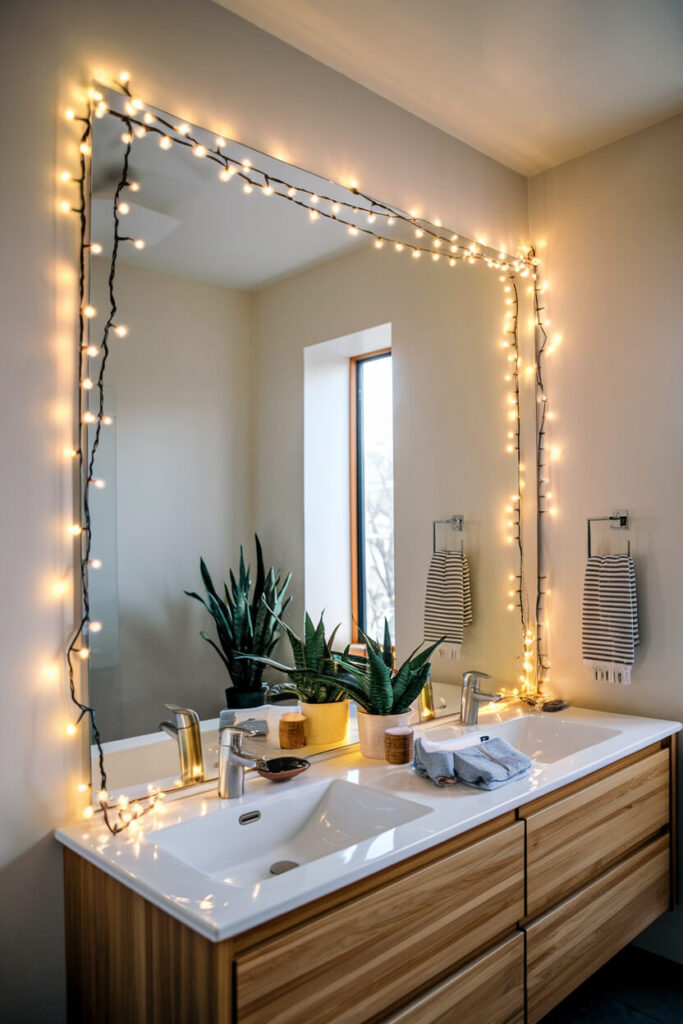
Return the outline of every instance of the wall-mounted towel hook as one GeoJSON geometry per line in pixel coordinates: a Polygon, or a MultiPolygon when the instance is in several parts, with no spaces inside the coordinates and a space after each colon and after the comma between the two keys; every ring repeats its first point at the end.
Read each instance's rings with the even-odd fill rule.
{"type": "MultiPolygon", "coordinates": [[[[464,528],[464,516],[461,514],[457,514],[445,519],[433,521],[433,554],[437,551],[436,541],[437,525],[450,526],[451,529],[462,533],[464,528]]],[[[464,549],[463,538],[461,536],[460,550],[462,555],[464,549]]]]}
{"type": "MultiPolygon", "coordinates": [[[[627,510],[616,510],[611,516],[589,517],[587,520],[587,554],[589,559],[592,553],[591,530],[591,524],[595,522],[609,522],[611,529],[628,529],[629,523],[629,516],[627,510]]],[[[631,543],[629,538],[627,545],[627,553],[630,558],[631,552],[631,543]]]]}

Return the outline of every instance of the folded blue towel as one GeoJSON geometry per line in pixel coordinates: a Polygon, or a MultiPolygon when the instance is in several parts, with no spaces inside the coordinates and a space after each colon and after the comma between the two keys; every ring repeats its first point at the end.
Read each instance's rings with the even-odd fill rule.
{"type": "Polygon", "coordinates": [[[462,782],[479,789],[492,790],[522,777],[530,773],[532,761],[501,738],[495,737],[467,748],[456,750],[447,750],[428,744],[420,737],[415,742],[413,767],[418,774],[429,778],[438,786],[462,782]]]}

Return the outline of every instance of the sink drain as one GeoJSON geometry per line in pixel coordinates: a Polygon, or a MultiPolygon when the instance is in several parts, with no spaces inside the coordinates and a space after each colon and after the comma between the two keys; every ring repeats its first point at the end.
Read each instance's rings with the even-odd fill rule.
{"type": "Polygon", "coordinates": [[[273,863],[270,867],[270,873],[273,875],[278,875],[298,867],[300,865],[296,862],[291,860],[282,860],[273,863]]]}

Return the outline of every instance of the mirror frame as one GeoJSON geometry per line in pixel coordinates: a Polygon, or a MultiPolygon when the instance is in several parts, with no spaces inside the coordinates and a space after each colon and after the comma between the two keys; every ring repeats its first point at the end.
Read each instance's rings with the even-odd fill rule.
{"type": "Polygon", "coordinates": [[[81,124],[79,173],[76,178],[80,205],[74,209],[80,220],[76,440],[69,454],[77,464],[75,503],[79,514],[70,531],[79,544],[79,570],[74,589],[79,595],[77,622],[66,647],[70,696],[79,713],[69,732],[76,732],[80,722],[87,720],[99,760],[100,789],[84,812],[90,818],[95,804],[114,835],[151,808],[163,794],[156,790],[129,809],[125,798],[117,805],[109,799],[103,749],[94,708],[81,697],[88,693],[88,636],[102,626],[90,620],[89,573],[92,567],[91,550],[90,486],[96,486],[96,457],[102,429],[109,425],[104,406],[104,386],[111,334],[117,335],[115,284],[116,262],[120,245],[139,241],[120,232],[120,197],[128,185],[129,158],[135,137],[157,134],[162,150],[175,145],[219,165],[223,181],[238,175],[247,191],[258,188],[302,208],[309,216],[336,220],[354,234],[362,233],[372,238],[377,248],[387,245],[451,264],[484,265],[498,274],[508,294],[503,345],[512,364],[512,403],[516,416],[513,442],[506,449],[516,456],[518,486],[509,541],[518,547],[518,598],[524,663],[520,680],[525,696],[533,699],[548,663],[537,642],[544,602],[541,544],[541,516],[550,510],[543,476],[547,398],[543,383],[543,358],[549,346],[543,318],[539,264],[534,247],[515,257],[473,241],[439,225],[410,214],[352,188],[329,182],[331,189],[345,198],[317,194],[297,182],[297,175],[314,173],[277,161],[291,173],[289,181],[229,156],[228,147],[249,148],[232,140],[217,138],[213,132],[183,123],[175,125],[173,116],[135,99],[127,76],[122,76],[114,88],[92,85],[86,115],[68,118],[81,124]],[[95,349],[90,340],[90,321],[95,314],[89,303],[90,253],[99,251],[90,238],[90,193],[93,118],[116,117],[122,125],[123,154],[113,207],[114,236],[110,269],[110,309],[102,332],[100,369],[95,382],[88,375],[88,361],[95,349]],[[533,425],[536,479],[534,498],[525,487],[519,311],[521,279],[529,279],[534,305],[533,357],[535,421],[533,425]],[[377,221],[388,226],[397,221],[418,233],[414,242],[396,242],[374,226],[377,221]],[[537,542],[535,574],[528,571],[524,548],[530,538],[537,542]],[[89,411],[89,392],[96,389],[98,414],[89,411]],[[535,576],[535,598],[529,597],[529,580],[535,576]],[[333,206],[317,207],[318,201],[327,199],[333,206]],[[361,215],[367,218],[364,224],[357,223],[361,215]]]}

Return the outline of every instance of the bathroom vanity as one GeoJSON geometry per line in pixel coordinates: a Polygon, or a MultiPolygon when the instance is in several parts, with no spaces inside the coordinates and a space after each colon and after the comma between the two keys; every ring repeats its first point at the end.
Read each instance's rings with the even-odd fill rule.
{"type": "MultiPolygon", "coordinates": [[[[676,723],[572,709],[554,717],[517,709],[483,715],[477,733],[504,735],[534,758],[531,776],[489,793],[459,785],[439,790],[410,769],[364,760],[354,751],[316,764],[307,774],[282,788],[251,780],[243,799],[219,802],[212,789],[188,796],[141,820],[137,834],[110,837],[97,822],[62,829],[57,836],[64,843],[70,1020],[197,1021],[230,1024],[358,1024],[365,1022],[535,1022],[674,903],[673,793],[676,723]],[[270,876],[268,864],[287,854],[301,866],[283,875],[270,876]]],[[[454,747],[473,743],[473,731],[443,721],[424,727],[428,738],[454,747]]]]}

